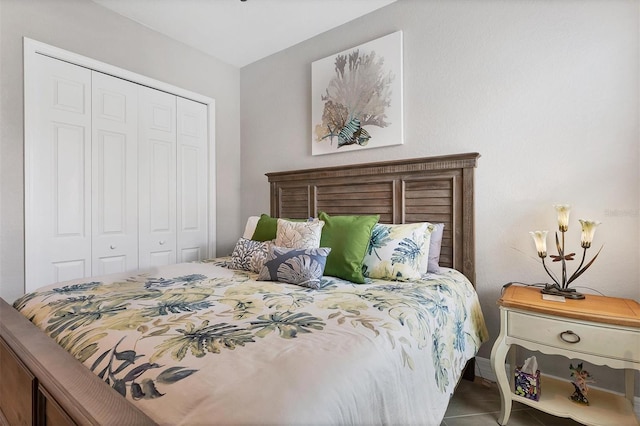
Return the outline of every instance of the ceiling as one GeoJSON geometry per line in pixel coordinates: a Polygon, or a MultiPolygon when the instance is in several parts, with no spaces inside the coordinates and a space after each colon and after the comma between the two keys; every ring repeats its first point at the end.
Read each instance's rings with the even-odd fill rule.
{"type": "Polygon", "coordinates": [[[92,0],[99,4],[141,24],[237,67],[241,67],[308,39],[396,1],[391,0],[189,0],[92,0]]]}

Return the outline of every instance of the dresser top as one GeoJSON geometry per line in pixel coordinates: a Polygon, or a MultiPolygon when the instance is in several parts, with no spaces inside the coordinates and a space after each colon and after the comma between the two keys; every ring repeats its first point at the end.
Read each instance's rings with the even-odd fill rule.
{"type": "Polygon", "coordinates": [[[568,299],[564,302],[543,300],[540,288],[512,285],[507,287],[502,296],[498,301],[499,306],[517,309],[522,309],[547,314],[588,321],[640,328],[640,304],[634,300],[594,295],[586,295],[584,300],[574,300],[568,299]]]}

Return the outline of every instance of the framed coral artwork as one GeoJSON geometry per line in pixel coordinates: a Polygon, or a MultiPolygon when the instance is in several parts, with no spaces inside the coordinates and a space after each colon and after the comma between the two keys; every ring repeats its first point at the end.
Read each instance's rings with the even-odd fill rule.
{"type": "Polygon", "coordinates": [[[316,61],[312,63],[312,155],[318,155],[403,144],[402,52],[402,32],[399,31],[316,61]]]}

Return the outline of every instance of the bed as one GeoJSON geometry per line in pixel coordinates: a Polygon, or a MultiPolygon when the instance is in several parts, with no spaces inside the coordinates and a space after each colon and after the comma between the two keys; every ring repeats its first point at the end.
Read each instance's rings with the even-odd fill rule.
{"type": "Polygon", "coordinates": [[[439,424],[455,386],[487,335],[475,289],[475,265],[473,219],[473,175],[478,153],[284,172],[268,173],[271,197],[271,217],[299,218],[378,214],[380,224],[444,223],[444,231],[439,259],[440,271],[406,281],[368,279],[362,284],[324,275],[320,289],[262,279],[259,273],[231,268],[236,255],[201,262],[174,265],[143,271],[58,283],[25,295],[9,306],[4,300],[0,306],[0,374],[7,383],[0,392],[0,422],[17,424],[439,424]]]}

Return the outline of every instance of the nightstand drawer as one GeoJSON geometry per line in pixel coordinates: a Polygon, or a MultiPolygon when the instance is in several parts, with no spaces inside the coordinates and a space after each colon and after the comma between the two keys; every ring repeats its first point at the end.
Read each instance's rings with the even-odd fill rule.
{"type": "Polygon", "coordinates": [[[584,353],[640,363],[640,330],[629,330],[585,323],[574,322],[565,318],[554,318],[528,313],[509,312],[507,332],[509,336],[547,346],[564,349],[576,353],[584,353]],[[567,343],[562,337],[569,341],[575,341],[575,343],[567,343]]]}

